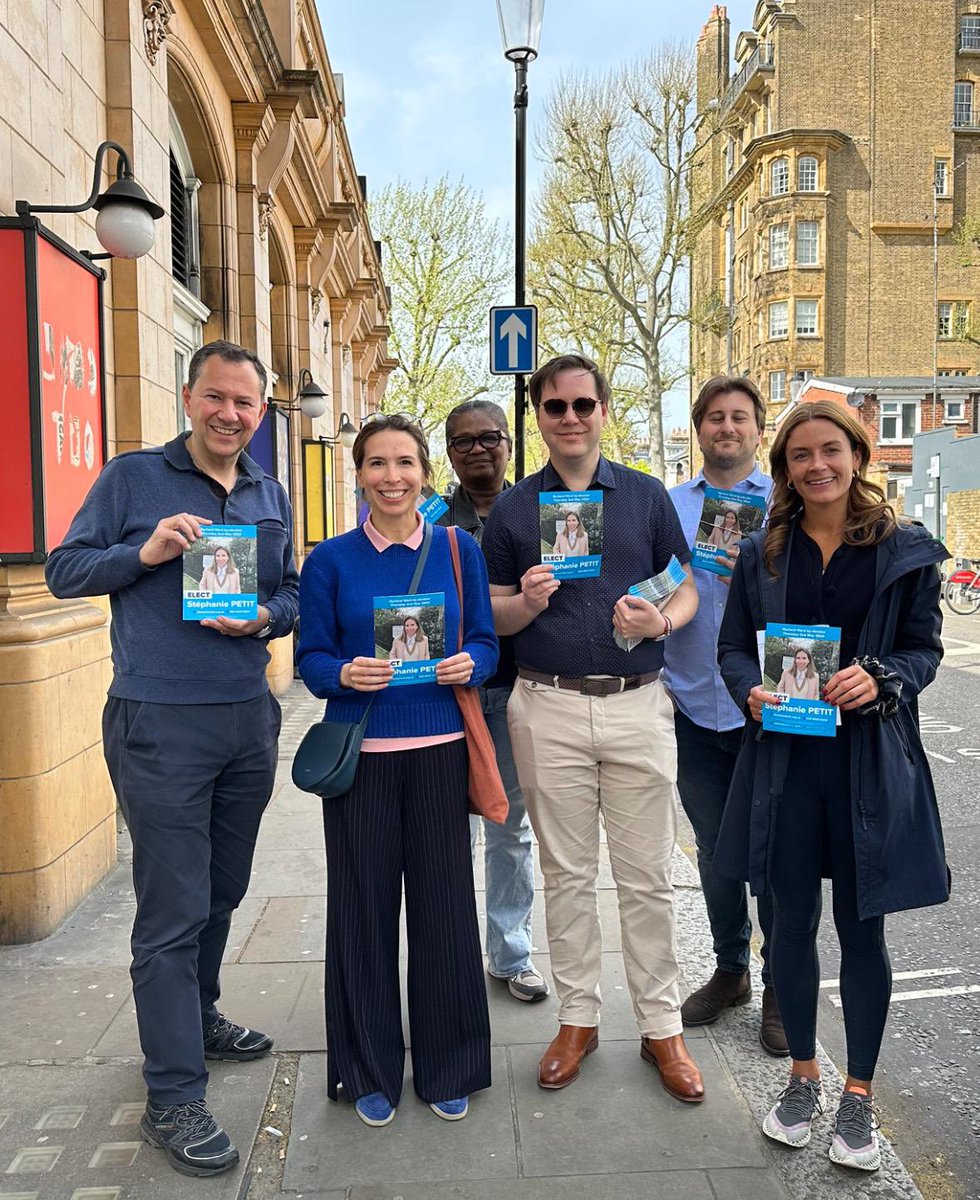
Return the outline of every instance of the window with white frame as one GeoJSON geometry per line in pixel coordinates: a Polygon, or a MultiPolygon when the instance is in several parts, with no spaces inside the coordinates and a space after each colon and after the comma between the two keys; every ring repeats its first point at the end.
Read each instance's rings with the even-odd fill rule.
{"type": "Polygon", "coordinates": [[[980,50],[980,15],[974,14],[969,14],[960,17],[960,34],[959,49],[971,51],[980,50]]]}
{"type": "Polygon", "coordinates": [[[935,194],[940,197],[946,197],[949,193],[949,182],[950,178],[949,165],[949,160],[945,158],[938,158],[934,160],[934,184],[935,194]]]}
{"type": "Polygon", "coordinates": [[[961,397],[957,399],[946,399],[944,402],[944,421],[947,423],[960,423],[966,421],[965,402],[961,397]]]}
{"type": "Polygon", "coordinates": [[[769,402],[778,403],[784,402],[786,398],[786,382],[787,374],[785,370],[769,371],[769,402]]]}
{"type": "Polygon", "coordinates": [[[787,222],[770,227],[769,263],[770,269],[779,269],[786,268],[788,264],[789,234],[789,226],[787,222]]]}
{"type": "Polygon", "coordinates": [[[954,127],[972,127],[974,123],[973,103],[974,91],[973,81],[955,81],[954,86],[954,127]]]}
{"type": "Polygon", "coordinates": [[[737,228],[739,233],[744,232],[747,226],[747,200],[744,198],[739,201],[738,208],[738,219],[737,228]]]}
{"type": "Polygon", "coordinates": [[[964,301],[939,302],[937,318],[937,337],[942,340],[947,340],[964,337],[969,327],[969,303],[964,301]]]}
{"type": "Polygon", "coordinates": [[[818,160],[815,156],[806,155],[799,158],[797,164],[797,190],[801,192],[816,192],[818,185],[818,160]]]}
{"type": "Polygon", "coordinates": [[[814,299],[797,299],[795,303],[795,329],[797,336],[815,336],[818,332],[818,301],[814,299]]]}
{"type": "Polygon", "coordinates": [[[770,194],[774,196],[783,195],[789,193],[789,163],[787,158],[781,157],[772,161],[770,169],[770,194]]]}
{"type": "Polygon", "coordinates": [[[802,266],[817,265],[819,261],[819,222],[810,220],[801,220],[796,223],[796,264],[802,266]]]}
{"type": "Polygon", "coordinates": [[[768,333],[769,339],[779,339],[788,337],[788,301],[771,302],[768,307],[768,333]]]}
{"type": "Polygon", "coordinates": [[[964,377],[969,374],[969,370],[966,368],[948,368],[946,369],[939,369],[937,372],[938,376],[943,377],[964,377]]]}
{"type": "Polygon", "coordinates": [[[884,443],[896,443],[911,442],[914,436],[919,430],[919,400],[891,399],[882,399],[880,403],[880,419],[879,442],[884,443]]]}

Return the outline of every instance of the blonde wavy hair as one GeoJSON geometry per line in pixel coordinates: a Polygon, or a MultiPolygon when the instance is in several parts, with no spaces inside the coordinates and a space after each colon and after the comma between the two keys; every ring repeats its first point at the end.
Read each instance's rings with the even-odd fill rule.
{"type": "Polygon", "coordinates": [[[770,468],[773,481],[763,553],[765,563],[772,577],[779,575],[774,564],[785,547],[791,522],[803,512],[804,505],[798,493],[790,487],[787,466],[787,443],[794,430],[803,423],[817,419],[829,420],[842,431],[859,457],[859,463],[849,491],[844,532],[844,543],[857,546],[875,545],[889,537],[897,527],[896,515],[880,487],[867,479],[866,474],[872,451],[872,443],[864,428],[845,408],[833,401],[817,401],[802,404],[793,410],[782,424],[770,451],[770,468]]]}

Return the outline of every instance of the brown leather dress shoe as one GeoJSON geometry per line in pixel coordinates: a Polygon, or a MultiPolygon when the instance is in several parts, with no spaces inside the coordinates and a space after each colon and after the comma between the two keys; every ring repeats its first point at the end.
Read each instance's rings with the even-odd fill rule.
{"type": "Polygon", "coordinates": [[[705,1095],[701,1074],[688,1052],[682,1034],[655,1040],[645,1037],[641,1039],[641,1057],[657,1068],[664,1089],[676,1099],[691,1103],[703,1102],[705,1095]]]}
{"type": "Polygon", "coordinates": [[[560,1089],[572,1083],[579,1076],[582,1060],[598,1047],[598,1032],[596,1027],[583,1027],[561,1024],[558,1034],[553,1040],[539,1063],[538,1082],[541,1088],[553,1090],[560,1089]]]}

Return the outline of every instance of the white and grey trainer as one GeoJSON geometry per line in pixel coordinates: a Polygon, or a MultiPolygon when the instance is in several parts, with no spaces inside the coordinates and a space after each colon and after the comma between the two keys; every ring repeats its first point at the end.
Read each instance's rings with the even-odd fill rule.
{"type": "Polygon", "coordinates": [[[825,1108],[825,1099],[821,1081],[791,1074],[789,1083],[763,1121],[762,1130],[767,1137],[793,1148],[802,1148],[810,1142],[812,1122],[816,1116],[823,1115],[825,1108]]]}
{"type": "Polygon", "coordinates": [[[836,1117],[834,1135],[829,1150],[829,1158],[837,1164],[865,1171],[877,1171],[881,1164],[881,1155],[877,1133],[879,1121],[873,1106],[872,1097],[862,1089],[843,1091],[836,1117]]]}
{"type": "Polygon", "coordinates": [[[532,963],[525,969],[511,976],[501,976],[491,973],[492,977],[506,983],[511,995],[518,1000],[532,1003],[542,1000],[549,995],[550,989],[548,983],[532,963]]]}

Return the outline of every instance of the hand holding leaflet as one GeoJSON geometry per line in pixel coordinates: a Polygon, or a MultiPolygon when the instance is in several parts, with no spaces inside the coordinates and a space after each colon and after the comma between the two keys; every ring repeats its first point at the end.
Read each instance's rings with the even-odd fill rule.
{"type": "MultiPolygon", "coordinates": [[[[685,573],[676,556],[672,556],[666,568],[655,576],[631,586],[628,590],[628,594],[641,597],[659,608],[670,598],[684,580],[685,573]]],[[[627,637],[614,628],[614,636],[617,646],[629,652],[644,639],[640,637],[627,637]]]]}

